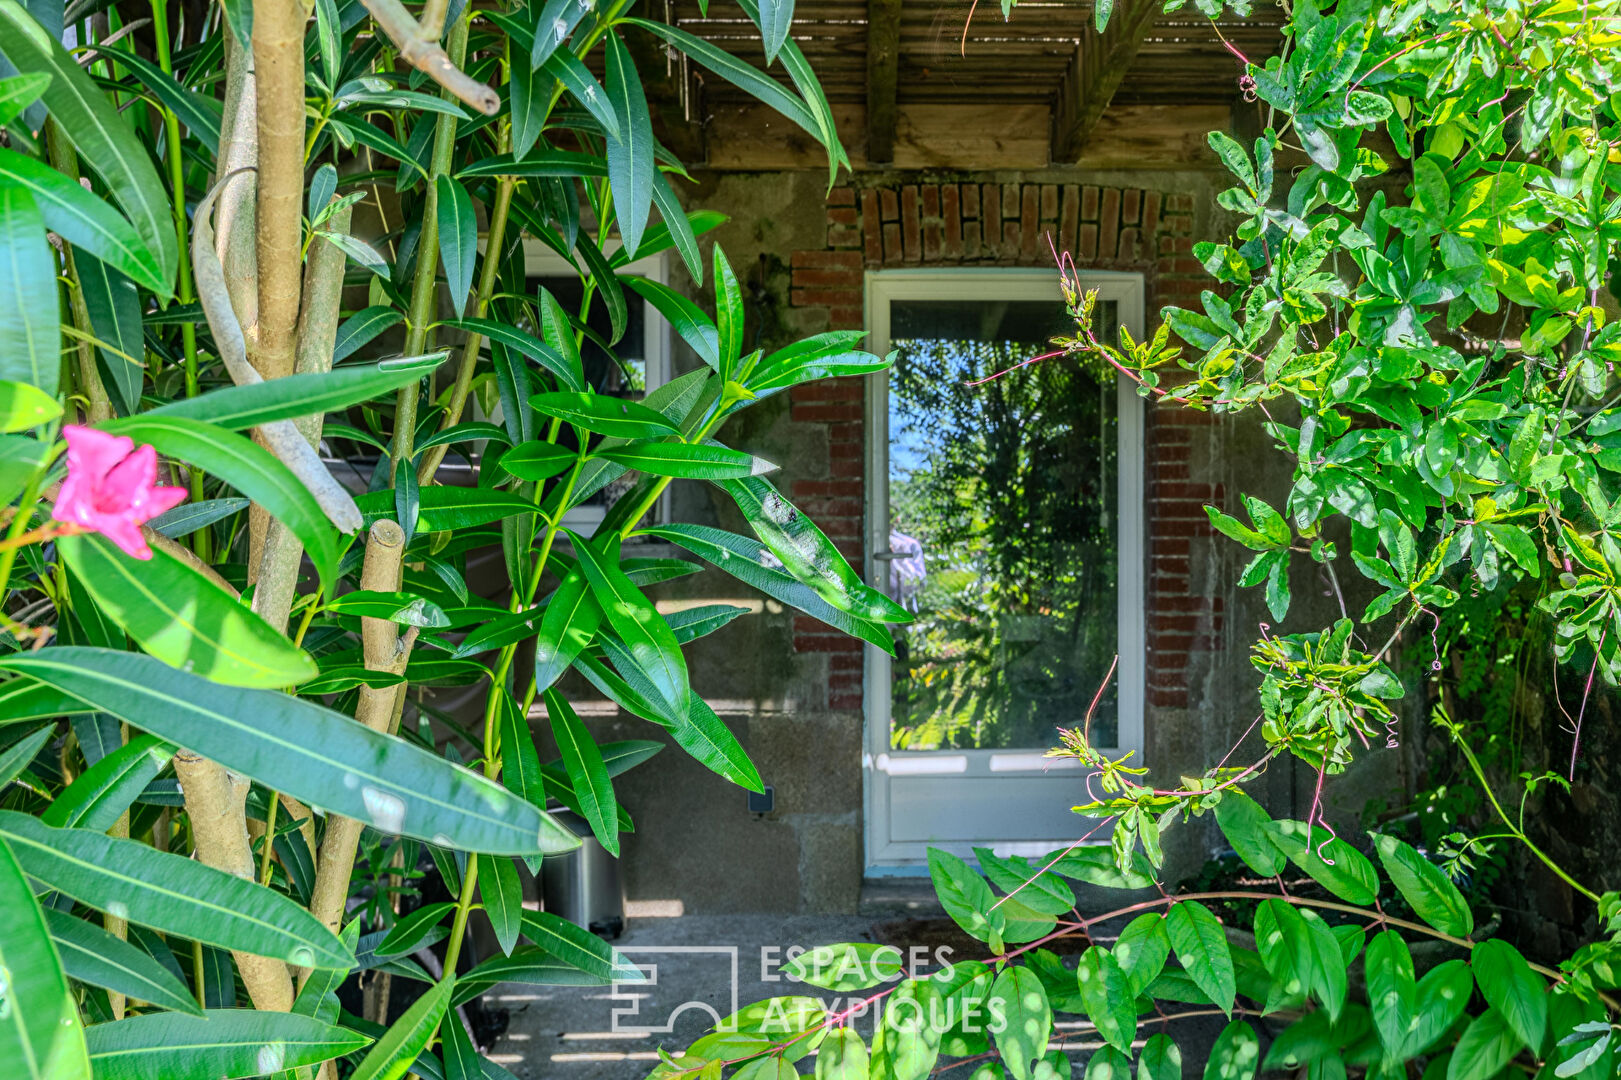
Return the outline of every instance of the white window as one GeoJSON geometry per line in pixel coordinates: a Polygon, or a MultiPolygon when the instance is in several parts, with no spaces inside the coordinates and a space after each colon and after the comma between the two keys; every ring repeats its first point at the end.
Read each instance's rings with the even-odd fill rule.
{"type": "MultiPolygon", "coordinates": [[[[915,623],[896,628],[897,656],[868,646],[866,669],[866,844],[869,872],[885,873],[923,864],[929,845],[968,855],[975,845],[1005,853],[1039,853],[1073,842],[1092,826],[1070,808],[1088,801],[1087,774],[1071,759],[1045,759],[1059,728],[1081,728],[1116,653],[1120,663],[1089,722],[1092,743],[1114,755],[1141,749],[1144,693],[1142,407],[1133,385],[1104,364],[1064,355],[1034,362],[1055,335],[1072,335],[1055,271],[1014,269],[879,271],[867,276],[866,307],[871,349],[898,352],[895,366],[868,383],[867,579],[918,614],[915,623]]],[[[1143,283],[1137,274],[1082,274],[1083,285],[1099,291],[1097,334],[1112,343],[1121,324],[1142,335],[1143,283]]]]}

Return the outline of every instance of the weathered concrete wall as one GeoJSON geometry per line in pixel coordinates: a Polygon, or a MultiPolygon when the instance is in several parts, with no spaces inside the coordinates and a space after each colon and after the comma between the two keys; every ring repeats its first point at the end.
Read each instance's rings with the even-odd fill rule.
{"type": "MultiPolygon", "coordinates": [[[[825,173],[703,174],[687,205],[722,209],[732,220],[710,234],[726,251],[745,289],[752,346],[771,348],[822,330],[861,325],[862,275],[869,268],[899,265],[1052,265],[1043,236],[1051,230],[1083,266],[1138,270],[1145,276],[1150,321],[1164,303],[1195,306],[1208,280],[1190,253],[1194,240],[1226,235],[1215,201],[1218,180],[1205,172],[1082,173],[1049,170],[950,177],[868,173],[828,194],[825,173]]],[[[773,812],[750,814],[744,793],[674,749],[615,783],[638,828],[623,847],[627,893],[633,901],[676,900],[689,912],[851,912],[857,904],[862,875],[861,652],[831,630],[762,598],[714,570],[657,589],[664,601],[732,600],[754,610],[688,649],[695,687],[714,703],[776,794],[773,812]]],[[[1255,423],[1151,406],[1148,439],[1149,684],[1145,760],[1164,779],[1201,772],[1232,750],[1259,711],[1248,647],[1269,617],[1258,592],[1234,587],[1248,554],[1209,529],[1203,503],[1235,504],[1241,491],[1281,506],[1292,466],[1255,423]]],[[[776,481],[860,565],[863,439],[860,384],[847,380],[777,396],[744,413],[726,432],[727,442],[781,464],[776,481]]],[[[1405,771],[1369,753],[1354,776],[1335,784],[1329,810],[1337,822],[1354,822],[1361,800],[1405,780],[1405,771]]],[[[1325,627],[1339,612],[1331,590],[1302,559],[1292,575],[1296,601],[1284,631],[1325,627]]],[[[1282,762],[1250,788],[1277,813],[1305,814],[1315,776],[1282,762]]],[[[675,519],[749,531],[739,513],[716,490],[678,484],[675,519]]],[[[1221,842],[1212,825],[1197,823],[1166,836],[1173,876],[1195,871],[1221,842]]],[[[662,731],[607,708],[590,720],[600,739],[661,737],[662,731]]],[[[1247,763],[1260,755],[1254,731],[1229,760],[1247,763]]],[[[708,306],[676,261],[675,284],[708,306]]],[[[700,363],[677,342],[677,371],[700,363]]],[[[576,700],[593,696],[582,682],[576,700]]]]}

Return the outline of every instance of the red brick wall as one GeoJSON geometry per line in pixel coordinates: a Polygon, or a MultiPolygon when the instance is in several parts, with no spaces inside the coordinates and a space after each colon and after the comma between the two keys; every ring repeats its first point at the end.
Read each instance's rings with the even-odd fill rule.
{"type": "MultiPolygon", "coordinates": [[[[1071,252],[1079,267],[1141,272],[1151,321],[1165,304],[1197,307],[1200,292],[1210,281],[1193,255],[1193,198],[1185,194],[1079,184],[999,182],[892,183],[836,188],[828,195],[826,246],[792,253],[790,304],[796,308],[825,309],[830,330],[863,326],[864,272],[885,267],[982,265],[1053,266],[1052,249],[1071,252]]],[[[1193,539],[1211,534],[1203,504],[1223,501],[1222,485],[1196,482],[1196,447],[1208,435],[1209,417],[1181,410],[1149,408],[1147,436],[1148,627],[1147,704],[1152,708],[1186,708],[1190,657],[1213,648],[1222,615],[1221,597],[1197,593],[1190,575],[1193,539]]],[[[855,379],[802,385],[791,391],[791,417],[796,422],[824,426],[828,445],[827,471],[795,481],[791,494],[857,566],[862,556],[864,464],[863,386],[855,379]]],[[[839,711],[861,708],[861,644],[803,615],[795,622],[795,650],[829,654],[828,707],[839,711]]]]}

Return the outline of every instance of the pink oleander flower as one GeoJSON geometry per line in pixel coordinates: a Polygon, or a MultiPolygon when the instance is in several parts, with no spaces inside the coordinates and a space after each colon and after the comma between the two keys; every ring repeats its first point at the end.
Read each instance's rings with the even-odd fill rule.
{"type": "Polygon", "coordinates": [[[62,429],[67,445],[67,473],[51,513],[55,521],[104,535],[129,556],[148,561],[153,555],[142,535],[141,525],[185,500],[187,493],[182,487],[156,486],[157,464],[155,449],[148,444],[135,448],[132,440],[87,427],[68,425],[62,429]]]}

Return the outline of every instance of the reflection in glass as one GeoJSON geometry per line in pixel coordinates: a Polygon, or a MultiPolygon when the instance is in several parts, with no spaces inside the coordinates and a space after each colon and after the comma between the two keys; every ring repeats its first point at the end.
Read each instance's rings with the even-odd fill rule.
{"type": "MultiPolygon", "coordinates": [[[[977,386],[966,386],[1047,350],[1052,337],[1070,332],[1061,303],[1034,301],[894,301],[891,306],[892,347],[899,353],[890,377],[890,483],[889,592],[919,617],[898,630],[890,745],[896,750],[1042,748],[1056,744],[1055,727],[1079,725],[1117,650],[1117,401],[1114,375],[1065,356],[1030,364],[977,386]]],[[[1090,726],[1094,744],[1105,748],[1117,742],[1117,702],[1112,687],[1099,703],[1090,726]]],[[[1113,303],[1100,303],[1098,332],[1112,339],[1117,311],[1113,303]]]]}

